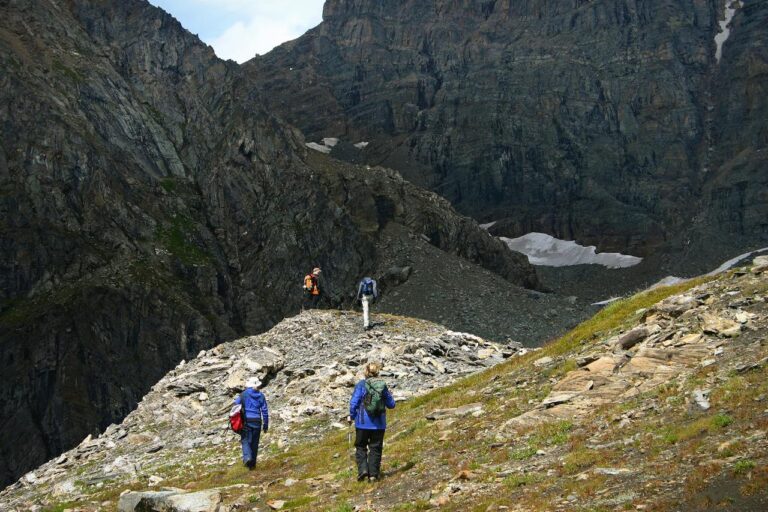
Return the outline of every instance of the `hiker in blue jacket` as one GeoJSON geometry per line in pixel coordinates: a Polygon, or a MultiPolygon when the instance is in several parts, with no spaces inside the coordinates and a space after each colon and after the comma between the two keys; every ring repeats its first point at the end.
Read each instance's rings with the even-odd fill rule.
{"type": "Polygon", "coordinates": [[[369,305],[378,300],[379,293],[378,291],[377,282],[373,279],[369,277],[364,277],[360,282],[358,286],[357,300],[361,302],[363,310],[363,318],[364,330],[368,330],[371,328],[371,324],[369,320],[369,305]]]}
{"type": "Polygon", "coordinates": [[[382,367],[380,363],[368,363],[365,369],[365,379],[360,381],[355,387],[350,403],[350,415],[348,421],[355,423],[356,431],[355,443],[358,472],[358,481],[368,480],[375,481],[379,479],[384,436],[386,428],[386,409],[394,409],[395,401],[383,380],[377,378],[382,367]]]}
{"type": "Polygon", "coordinates": [[[252,377],[246,381],[246,388],[243,393],[235,398],[235,404],[240,404],[242,395],[244,401],[243,410],[244,408],[245,424],[243,429],[240,433],[241,437],[242,455],[244,465],[250,470],[254,469],[257,457],[261,432],[267,433],[269,426],[269,416],[267,403],[265,397],[259,390],[261,386],[261,381],[257,377],[252,377]]]}

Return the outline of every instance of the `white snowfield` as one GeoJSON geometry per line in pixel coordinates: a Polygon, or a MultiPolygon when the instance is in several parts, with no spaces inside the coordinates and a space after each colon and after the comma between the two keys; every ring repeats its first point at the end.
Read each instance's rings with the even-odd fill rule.
{"type": "Polygon", "coordinates": [[[716,46],[715,58],[718,63],[721,62],[723,46],[729,37],[731,30],[730,24],[737,10],[743,6],[743,2],[739,0],[726,0],[724,16],[724,20],[719,20],[720,30],[715,36],[714,39],[716,46]]]}
{"type": "Polygon", "coordinates": [[[332,148],[328,146],[319,144],[314,142],[308,142],[310,143],[306,143],[306,146],[311,149],[327,154],[330,153],[330,152],[332,148]]]}
{"type": "MultiPolygon", "coordinates": [[[[339,138],[331,137],[326,137],[322,139],[322,143],[312,142],[306,143],[306,146],[311,149],[327,154],[331,152],[332,148],[338,144],[340,140],[339,138]]],[[[370,143],[366,142],[359,142],[353,145],[358,149],[363,149],[370,143]]]]}
{"type": "Polygon", "coordinates": [[[329,147],[333,147],[337,145],[340,139],[336,138],[327,137],[322,139],[324,145],[329,147]]]}
{"type": "MultiPolygon", "coordinates": [[[[733,267],[741,261],[747,258],[760,253],[768,252],[768,247],[764,247],[764,248],[741,254],[728,260],[712,271],[706,274],[708,276],[713,276],[725,272],[733,267]]],[[[649,290],[664,286],[669,286],[687,281],[690,279],[673,276],[667,276],[648,288],[649,290]]],[[[612,298],[591,304],[595,306],[601,306],[606,305],[614,301],[618,300],[623,297],[614,297],[612,298]]]]}
{"type": "Polygon", "coordinates": [[[584,264],[597,264],[613,269],[631,267],[641,262],[643,258],[617,253],[596,253],[596,246],[582,246],[573,241],[564,241],[543,233],[532,232],[514,239],[499,237],[511,250],[525,254],[531,264],[536,265],[557,267],[584,264]]]}

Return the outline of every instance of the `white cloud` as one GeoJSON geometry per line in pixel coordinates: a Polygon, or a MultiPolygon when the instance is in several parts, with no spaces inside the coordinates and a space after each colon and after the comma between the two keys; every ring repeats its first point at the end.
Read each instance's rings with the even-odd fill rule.
{"type": "Polygon", "coordinates": [[[295,0],[288,2],[281,0],[226,0],[222,2],[211,0],[195,0],[203,4],[215,5],[217,9],[225,9],[231,12],[240,13],[241,19],[230,26],[222,34],[205,41],[212,46],[219,57],[234,60],[241,63],[252,58],[257,54],[263,54],[282,43],[298,37],[321,21],[323,0],[295,0]]]}

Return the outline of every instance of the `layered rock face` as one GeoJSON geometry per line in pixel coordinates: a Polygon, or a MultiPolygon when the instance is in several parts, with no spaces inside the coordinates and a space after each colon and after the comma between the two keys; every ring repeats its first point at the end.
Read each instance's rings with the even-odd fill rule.
{"type": "Polygon", "coordinates": [[[516,284],[537,286],[532,268],[435,195],[418,190],[388,170],[339,170],[331,163],[308,163],[300,134],[263,109],[263,101],[233,62],[223,62],[168,15],[140,0],[107,3],[96,1],[40,2],[4,1],[0,21],[0,130],[0,374],[0,485],[125,416],[151,385],[180,360],[235,336],[263,331],[299,308],[301,275],[317,263],[324,267],[329,304],[344,304],[346,291],[364,273],[374,273],[379,231],[392,222],[414,237],[425,236],[434,246],[490,269],[516,284]]]}
{"type": "MultiPolygon", "coordinates": [[[[494,232],[513,237],[535,230],[596,245],[602,250],[646,256],[664,247],[683,251],[704,238],[707,244],[729,237],[731,245],[755,246],[766,240],[765,162],[767,106],[765,88],[768,60],[765,50],[768,4],[748,1],[737,9],[718,63],[714,38],[724,11],[724,2],[622,1],[579,1],[441,0],[397,2],[330,0],[325,5],[323,22],[304,36],[246,64],[253,78],[269,92],[269,105],[302,130],[309,140],[336,136],[351,145],[332,153],[363,161],[386,164],[450,199],[460,210],[481,219],[498,220],[494,232]],[[363,150],[350,147],[357,142],[369,142],[363,150]]],[[[708,256],[718,258],[724,244],[708,256]]]]}

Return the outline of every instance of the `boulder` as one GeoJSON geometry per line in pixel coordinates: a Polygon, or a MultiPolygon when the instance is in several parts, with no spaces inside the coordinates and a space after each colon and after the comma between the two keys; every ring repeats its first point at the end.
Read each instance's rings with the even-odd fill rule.
{"type": "Polygon", "coordinates": [[[709,334],[714,334],[726,337],[733,337],[738,336],[741,331],[742,327],[740,324],[732,320],[714,314],[706,313],[702,315],[703,331],[709,334]]]}
{"type": "Polygon", "coordinates": [[[624,350],[628,350],[647,337],[648,337],[651,331],[647,326],[641,326],[631,330],[620,337],[619,338],[616,343],[616,347],[624,350]]]}
{"type": "Polygon", "coordinates": [[[217,489],[211,489],[197,492],[187,493],[180,490],[167,490],[155,492],[129,492],[120,497],[118,507],[118,512],[222,512],[221,506],[222,502],[221,492],[217,489]]]}
{"type": "Polygon", "coordinates": [[[764,255],[756,257],[753,261],[752,272],[757,274],[762,273],[768,271],[768,256],[764,255]]]}

